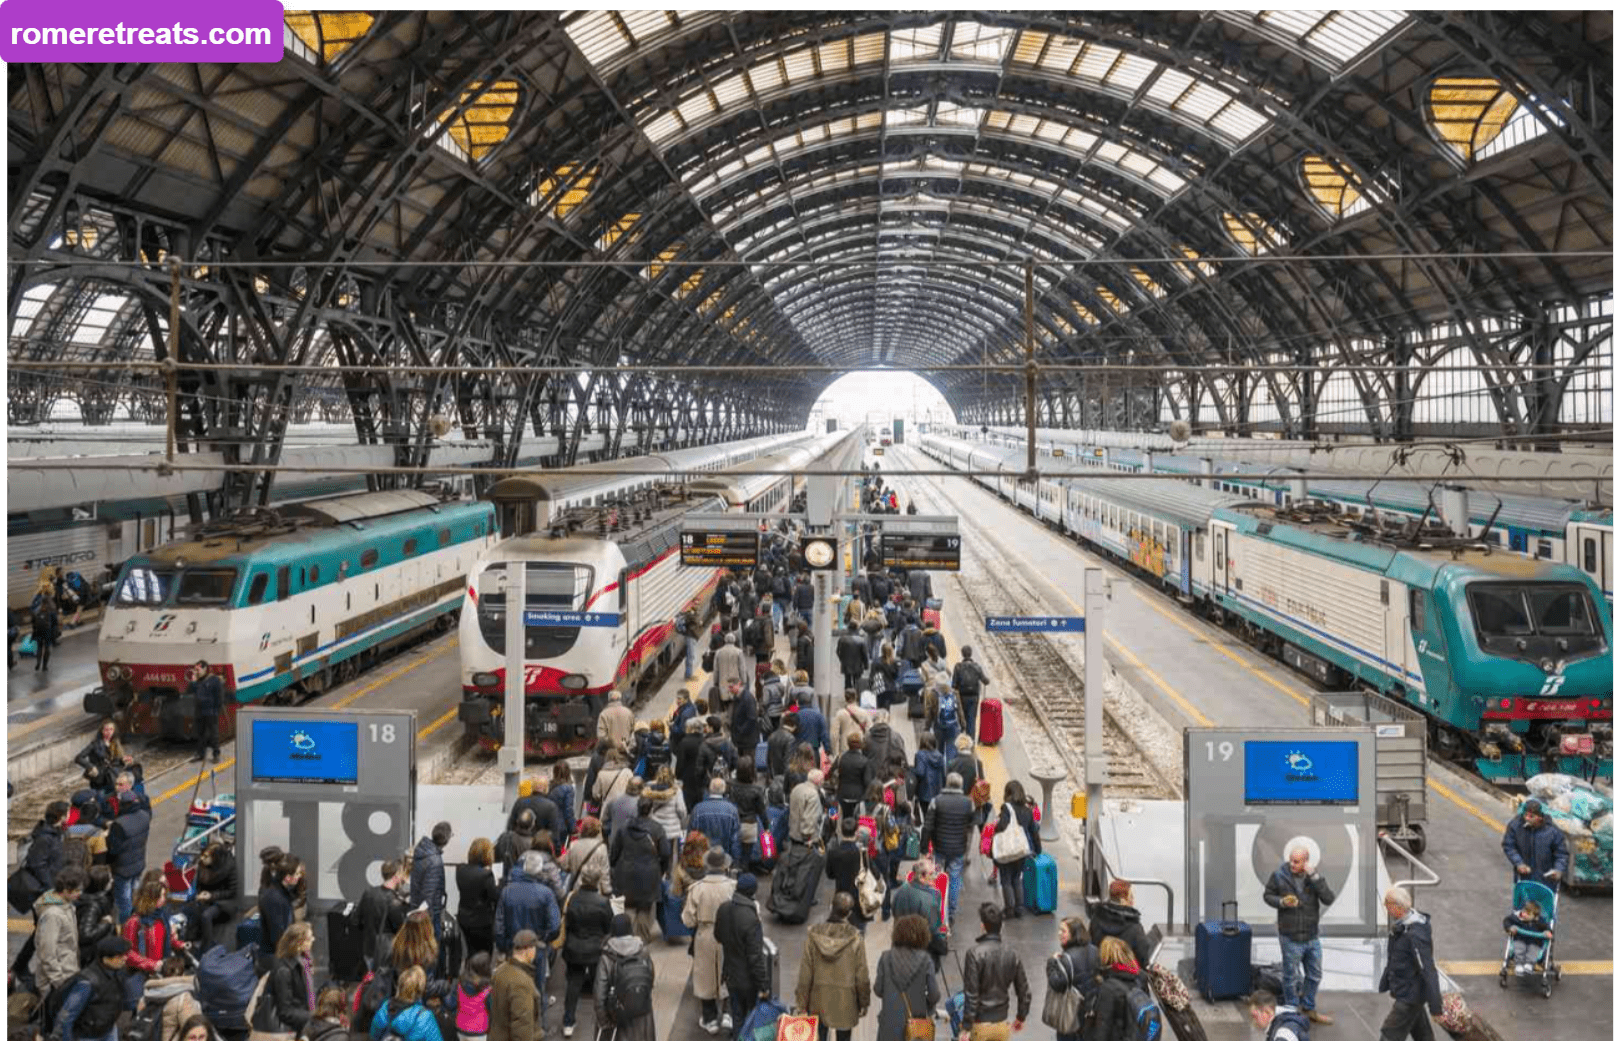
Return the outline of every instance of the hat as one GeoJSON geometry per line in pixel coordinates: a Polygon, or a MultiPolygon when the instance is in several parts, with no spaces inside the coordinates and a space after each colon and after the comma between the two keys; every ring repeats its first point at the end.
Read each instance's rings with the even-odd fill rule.
{"type": "Polygon", "coordinates": [[[538,938],[535,932],[529,929],[521,929],[515,935],[512,942],[512,950],[532,949],[538,947],[538,938]]]}
{"type": "Polygon", "coordinates": [[[743,873],[737,878],[736,891],[741,894],[748,896],[752,896],[756,893],[758,884],[755,876],[750,873],[743,873]]]}
{"type": "Polygon", "coordinates": [[[723,849],[714,847],[707,852],[705,858],[705,866],[708,871],[715,872],[726,871],[729,865],[729,858],[723,849]]]}
{"type": "Polygon", "coordinates": [[[110,958],[128,954],[131,949],[131,944],[121,936],[108,936],[98,941],[96,948],[97,955],[102,958],[110,958]]]}
{"type": "Polygon", "coordinates": [[[1539,815],[1544,815],[1543,807],[1540,801],[1536,799],[1528,799],[1525,803],[1523,808],[1524,812],[1539,815]]]}

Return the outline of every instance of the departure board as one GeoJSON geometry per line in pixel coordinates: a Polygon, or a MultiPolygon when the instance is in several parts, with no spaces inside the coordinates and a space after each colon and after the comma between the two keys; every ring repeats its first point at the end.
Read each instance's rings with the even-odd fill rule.
{"type": "Polygon", "coordinates": [[[956,531],[945,533],[903,530],[887,524],[880,537],[882,565],[887,568],[901,567],[911,570],[916,569],[955,572],[960,571],[961,551],[961,539],[956,531]]]}
{"type": "Polygon", "coordinates": [[[755,568],[759,562],[759,533],[755,530],[683,530],[680,541],[680,561],[684,566],[711,567],[755,568]]]}

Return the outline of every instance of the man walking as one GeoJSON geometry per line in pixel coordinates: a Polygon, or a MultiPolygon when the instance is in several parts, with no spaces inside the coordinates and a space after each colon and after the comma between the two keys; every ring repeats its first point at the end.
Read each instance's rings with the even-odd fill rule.
{"type": "Polygon", "coordinates": [[[204,761],[207,750],[211,749],[214,763],[220,760],[219,738],[218,734],[219,720],[223,707],[222,679],[212,673],[208,662],[199,659],[192,668],[190,681],[187,686],[187,693],[193,700],[193,706],[197,745],[193,761],[204,761]]]}
{"type": "Polygon", "coordinates": [[[977,735],[976,727],[977,713],[983,687],[990,685],[990,681],[979,664],[973,660],[973,648],[964,645],[961,649],[961,660],[952,673],[952,685],[959,698],[964,717],[964,732],[974,740],[977,735]]]}
{"type": "Polygon", "coordinates": [[[1523,813],[1509,822],[1502,841],[1503,852],[1514,866],[1516,877],[1539,882],[1555,891],[1568,865],[1567,845],[1561,830],[1546,819],[1541,803],[1534,798],[1525,803],[1523,813]]]}
{"type": "Polygon", "coordinates": [[[789,834],[792,841],[800,845],[817,846],[821,844],[824,813],[822,790],[824,775],[821,770],[815,769],[809,772],[806,780],[797,784],[790,794],[788,810],[789,834]]]}
{"type": "Polygon", "coordinates": [[[511,956],[493,973],[492,986],[486,1002],[487,1020],[487,1041],[540,1041],[544,1038],[542,1000],[534,977],[538,942],[537,933],[524,928],[513,936],[511,956]]]}
{"type": "Polygon", "coordinates": [[[1284,1005],[1297,1007],[1311,1022],[1325,1025],[1333,1023],[1332,1018],[1316,1011],[1315,1003],[1322,976],[1321,969],[1320,919],[1323,907],[1333,905],[1335,894],[1310,861],[1309,849],[1297,842],[1289,854],[1287,864],[1274,871],[1265,888],[1264,901],[1277,910],[1277,928],[1283,965],[1284,1005]]]}
{"type": "Polygon", "coordinates": [[[983,932],[965,956],[963,971],[965,999],[962,1022],[965,1033],[979,1023],[1002,1023],[1009,1020],[1009,991],[1013,988],[1016,1000],[1013,1031],[1019,1033],[1031,1011],[1031,994],[1025,969],[1015,950],[1003,944],[1001,938],[1002,910],[996,903],[986,902],[980,906],[979,914],[983,932]]]}
{"type": "Polygon", "coordinates": [[[936,859],[949,876],[947,891],[948,921],[955,921],[959,892],[964,882],[964,865],[975,814],[974,806],[962,790],[962,779],[958,773],[949,773],[946,777],[943,791],[934,800],[930,814],[926,818],[921,840],[921,850],[932,849],[936,859]]]}
{"type": "Polygon", "coordinates": [[[712,713],[727,716],[731,692],[744,682],[745,664],[743,652],[738,645],[735,633],[729,632],[724,635],[724,646],[714,654],[714,695],[721,704],[711,706],[712,713]]]}
{"type": "Polygon", "coordinates": [[[744,1024],[758,1003],[771,996],[771,982],[762,929],[755,899],[758,881],[751,873],[743,873],[736,880],[733,897],[718,909],[713,930],[714,938],[722,948],[722,976],[728,990],[732,1021],[736,1028],[744,1024]]]}
{"type": "Polygon", "coordinates": [[[422,838],[414,850],[411,871],[411,902],[425,905],[428,909],[436,938],[440,943],[443,935],[443,916],[447,901],[443,850],[452,839],[453,831],[450,822],[440,821],[434,826],[430,835],[422,838]]]}
{"type": "Polygon", "coordinates": [[[1391,886],[1382,900],[1391,924],[1385,967],[1379,983],[1378,992],[1388,992],[1394,1000],[1393,1007],[1381,1026],[1380,1041],[1403,1041],[1410,1036],[1419,1041],[1435,1041],[1430,1016],[1439,1016],[1443,1010],[1438,973],[1432,947],[1432,933],[1428,917],[1412,909],[1410,894],[1402,886],[1391,886]]]}

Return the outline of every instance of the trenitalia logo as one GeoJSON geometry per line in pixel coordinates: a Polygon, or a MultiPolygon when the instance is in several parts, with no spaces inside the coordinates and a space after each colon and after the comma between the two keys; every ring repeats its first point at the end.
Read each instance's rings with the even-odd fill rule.
{"type": "Polygon", "coordinates": [[[284,9],[275,0],[233,0],[228,4],[208,4],[192,0],[148,0],[139,4],[116,4],[102,0],[87,0],[69,5],[47,0],[7,0],[0,4],[0,58],[7,62],[83,62],[150,61],[277,62],[284,55],[284,9]]]}

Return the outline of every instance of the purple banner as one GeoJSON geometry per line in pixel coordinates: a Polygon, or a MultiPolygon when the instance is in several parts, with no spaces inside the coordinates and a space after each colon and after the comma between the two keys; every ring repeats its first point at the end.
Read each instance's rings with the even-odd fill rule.
{"type": "Polygon", "coordinates": [[[92,0],[69,4],[54,0],[5,0],[0,3],[0,58],[7,62],[276,62],[284,53],[284,8],[277,0],[231,0],[227,3],[204,3],[199,0],[140,0],[120,3],[92,0]]]}

